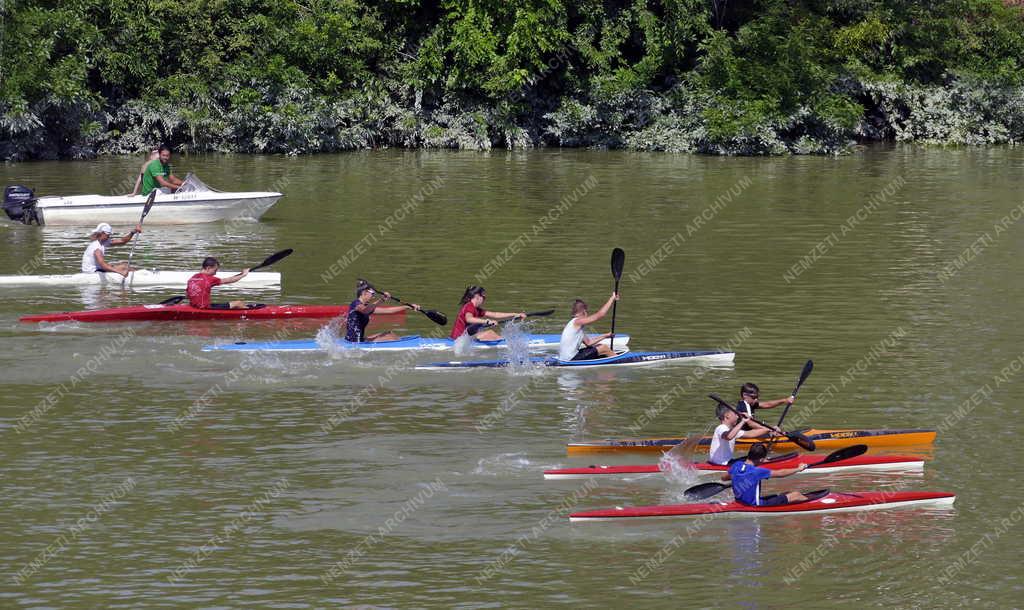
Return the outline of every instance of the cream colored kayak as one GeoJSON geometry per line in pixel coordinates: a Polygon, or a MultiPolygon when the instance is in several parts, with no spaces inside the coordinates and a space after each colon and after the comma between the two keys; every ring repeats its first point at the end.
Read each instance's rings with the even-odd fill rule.
{"type": "MultiPolygon", "coordinates": [[[[188,281],[197,271],[173,271],[145,270],[141,269],[130,273],[127,278],[114,273],[81,273],[62,275],[0,275],[0,286],[75,286],[106,285],[117,287],[148,287],[185,288],[188,281]]],[[[244,288],[269,287],[279,287],[281,283],[281,275],[277,272],[253,272],[236,283],[225,285],[224,288],[240,287],[244,288]]],[[[227,278],[238,273],[231,271],[222,271],[217,274],[219,278],[227,278]]]]}

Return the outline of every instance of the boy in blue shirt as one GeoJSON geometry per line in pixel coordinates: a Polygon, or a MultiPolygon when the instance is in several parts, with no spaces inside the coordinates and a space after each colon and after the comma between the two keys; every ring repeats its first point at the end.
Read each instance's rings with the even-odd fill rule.
{"type": "Polygon", "coordinates": [[[750,506],[774,506],[806,501],[809,499],[801,493],[794,491],[783,494],[775,494],[762,497],[760,493],[760,484],[762,480],[790,476],[806,469],[807,463],[794,468],[777,470],[771,470],[758,466],[767,457],[767,447],[761,443],[757,443],[752,446],[745,460],[738,460],[730,465],[727,474],[721,478],[726,481],[731,480],[735,499],[740,503],[750,506]]]}

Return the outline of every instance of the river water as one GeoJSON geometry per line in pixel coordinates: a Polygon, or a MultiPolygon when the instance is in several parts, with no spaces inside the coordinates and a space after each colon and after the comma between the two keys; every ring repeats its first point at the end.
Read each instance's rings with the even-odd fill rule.
{"type": "MultiPolygon", "coordinates": [[[[21,324],[19,314],[159,301],[174,291],[5,289],[0,297],[3,396],[0,413],[3,497],[0,527],[1,600],[4,607],[537,607],[548,605],[779,607],[801,600],[819,607],[840,602],[876,607],[1017,606],[1022,585],[1015,542],[1024,531],[1024,494],[1018,486],[1021,423],[1013,398],[1022,388],[1021,274],[1024,149],[868,148],[848,157],[725,158],[571,150],[478,153],[380,151],[298,158],[207,156],[175,158],[176,174],[192,171],[219,190],[281,190],[286,195],[259,223],[147,228],[133,260],[148,268],[193,269],[208,254],[237,269],[288,246],[296,252],[275,267],[284,277],[282,290],[235,293],[260,302],[347,303],[357,276],[453,317],[464,286],[483,283],[494,310],[558,310],[530,324],[534,331],[559,332],[577,296],[599,305],[612,290],[609,251],[620,246],[627,255],[615,325],[636,351],[735,346],[735,365],[708,369],[691,365],[596,371],[412,371],[409,365],[450,358],[450,354],[233,354],[201,351],[202,345],[275,336],[313,337],[323,321],[270,323],[21,324]],[[734,398],[741,383],[754,380],[767,398],[786,396],[807,358],[816,364],[787,420],[792,426],[940,429],[934,447],[906,449],[928,457],[923,473],[808,475],[767,483],[767,489],[948,490],[959,494],[953,508],[635,524],[569,524],[571,510],[680,501],[681,489],[707,478],[544,482],[544,468],[652,461],[651,456],[566,457],[569,440],[704,433],[715,423],[709,391],[734,398]]],[[[30,227],[0,224],[0,274],[73,272],[92,228],[30,227]]],[[[105,157],[95,161],[0,165],[0,184],[24,183],[43,195],[117,191],[141,160],[105,157]]],[[[437,327],[412,313],[395,330],[428,335],[437,327]]]]}

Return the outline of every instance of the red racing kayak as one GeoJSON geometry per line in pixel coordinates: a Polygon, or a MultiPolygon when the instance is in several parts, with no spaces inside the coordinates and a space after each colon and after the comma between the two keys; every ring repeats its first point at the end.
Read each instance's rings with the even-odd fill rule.
{"type": "Polygon", "coordinates": [[[754,507],[737,502],[661,505],[626,507],[570,513],[570,522],[615,520],[647,518],[688,517],[723,514],[744,514],[788,515],[883,509],[924,505],[951,505],[955,500],[955,494],[943,492],[879,492],[875,491],[847,493],[823,490],[807,494],[811,499],[805,502],[778,506],[754,507]]]}
{"type": "MultiPolygon", "coordinates": [[[[117,308],[33,315],[21,317],[20,322],[54,322],[67,321],[90,322],[157,321],[212,320],[252,320],[310,318],[331,318],[348,313],[348,306],[328,305],[270,305],[249,309],[228,310],[195,308],[187,304],[170,305],[150,304],[117,308]]],[[[387,316],[405,316],[404,312],[387,316]]]]}
{"type": "MultiPolygon", "coordinates": [[[[904,455],[861,455],[816,466],[822,462],[826,456],[804,454],[785,456],[781,459],[763,462],[760,466],[772,470],[777,470],[797,467],[801,464],[808,464],[808,471],[823,473],[861,469],[883,470],[887,469],[904,470],[917,470],[923,468],[923,458],[904,455]]],[[[599,465],[577,468],[544,470],[544,479],[563,479],[588,478],[592,476],[607,475],[619,476],[656,474],[664,471],[660,464],[626,465],[615,466],[599,465]]],[[[694,462],[693,468],[704,473],[725,472],[729,467],[705,462],[694,462]]]]}

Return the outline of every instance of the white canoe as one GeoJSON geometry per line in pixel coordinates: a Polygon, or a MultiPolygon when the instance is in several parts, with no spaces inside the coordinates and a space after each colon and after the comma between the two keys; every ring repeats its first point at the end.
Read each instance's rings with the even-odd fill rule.
{"type": "MultiPolygon", "coordinates": [[[[124,278],[118,274],[104,273],[79,273],[63,275],[0,275],[0,286],[72,286],[105,285],[120,287],[124,278]]],[[[152,287],[185,288],[188,280],[197,271],[176,271],[138,270],[130,273],[123,285],[127,287],[152,287]]],[[[239,287],[243,288],[268,287],[279,287],[281,282],[281,275],[277,272],[253,272],[238,282],[224,286],[226,288],[239,287]]],[[[220,271],[217,277],[228,278],[238,272],[220,271]]]]}
{"type": "MultiPolygon", "coordinates": [[[[155,196],[154,205],[145,220],[145,224],[181,224],[200,223],[240,219],[259,219],[283,194],[276,192],[220,192],[211,190],[169,194],[159,193],[155,196]]],[[[53,225],[76,225],[87,226],[102,222],[118,225],[133,225],[139,221],[146,196],[133,196],[76,195],[72,196],[51,196],[39,197],[35,206],[40,224],[53,225]]]]}

